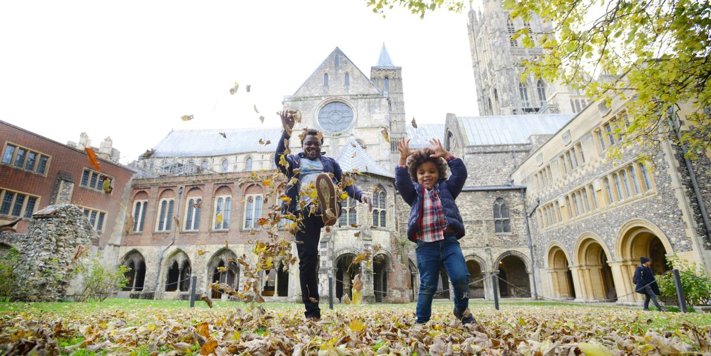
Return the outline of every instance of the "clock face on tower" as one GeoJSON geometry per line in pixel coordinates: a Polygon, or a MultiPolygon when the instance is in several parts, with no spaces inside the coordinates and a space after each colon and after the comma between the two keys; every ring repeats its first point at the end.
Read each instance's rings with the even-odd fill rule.
{"type": "Polygon", "coordinates": [[[331,102],[322,107],[318,115],[318,120],[319,124],[325,131],[332,132],[340,132],[346,130],[352,123],[354,117],[352,108],[343,102],[335,101],[336,102],[331,102]]]}

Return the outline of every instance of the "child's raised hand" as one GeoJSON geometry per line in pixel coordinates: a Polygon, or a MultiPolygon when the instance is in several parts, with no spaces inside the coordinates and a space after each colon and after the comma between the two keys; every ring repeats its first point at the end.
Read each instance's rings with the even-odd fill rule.
{"type": "Polygon", "coordinates": [[[443,147],[439,139],[432,139],[431,141],[430,139],[431,149],[435,152],[429,156],[435,158],[446,158],[450,157],[450,155],[448,151],[443,147]]]}
{"type": "Polygon", "coordinates": [[[400,153],[400,165],[404,165],[406,161],[408,156],[410,155],[409,144],[410,139],[401,138],[399,142],[398,143],[398,150],[400,153]]]}

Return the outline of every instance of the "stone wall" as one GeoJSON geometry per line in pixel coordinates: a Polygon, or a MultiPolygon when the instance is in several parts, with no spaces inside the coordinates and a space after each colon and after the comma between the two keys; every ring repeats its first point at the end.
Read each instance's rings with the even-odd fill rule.
{"type": "Polygon", "coordinates": [[[12,299],[23,301],[57,301],[64,298],[80,258],[84,251],[88,251],[93,243],[98,237],[88,221],[83,215],[81,209],[73,205],[51,205],[34,214],[29,227],[29,232],[22,238],[16,238],[13,244],[20,254],[19,262],[15,267],[13,272],[16,278],[22,282],[17,285],[12,294],[12,299]]]}
{"type": "Polygon", "coordinates": [[[511,174],[527,157],[530,151],[530,145],[493,145],[491,146],[473,146],[467,147],[463,159],[467,168],[468,176],[465,186],[481,186],[504,185],[510,184],[511,180],[511,174]]]}

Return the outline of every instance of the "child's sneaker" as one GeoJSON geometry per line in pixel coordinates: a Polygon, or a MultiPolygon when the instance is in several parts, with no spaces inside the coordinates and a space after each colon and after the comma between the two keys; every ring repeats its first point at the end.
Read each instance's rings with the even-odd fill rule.
{"type": "Polygon", "coordinates": [[[338,204],[335,186],[330,176],[325,173],[317,175],[316,182],[316,188],[322,214],[322,218],[325,226],[331,226],[338,222],[340,205],[338,204]]]}
{"type": "Polygon", "coordinates": [[[469,309],[469,308],[465,309],[464,312],[458,312],[455,307],[454,313],[455,317],[460,320],[463,324],[476,324],[476,321],[469,309]]]}

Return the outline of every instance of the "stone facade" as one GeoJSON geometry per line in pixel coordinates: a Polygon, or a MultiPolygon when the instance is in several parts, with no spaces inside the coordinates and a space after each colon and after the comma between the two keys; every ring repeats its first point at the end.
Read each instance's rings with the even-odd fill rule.
{"type": "MultiPolygon", "coordinates": [[[[340,49],[336,48],[294,94],[284,99],[284,106],[299,110],[303,115],[302,122],[295,125],[294,132],[298,132],[303,128],[315,128],[324,132],[323,150],[337,158],[350,137],[356,137],[366,149],[369,156],[374,158],[377,163],[391,172],[394,168],[396,146],[390,144],[405,135],[405,119],[403,85],[400,67],[396,67],[389,63],[380,63],[372,68],[370,79],[362,73],[340,49]],[[385,135],[389,136],[388,141],[384,140],[385,135]]],[[[299,140],[292,140],[291,145],[292,149],[300,149],[299,140]]]]}
{"type": "Polygon", "coordinates": [[[478,9],[470,8],[468,29],[471,54],[476,86],[478,107],[481,115],[518,115],[537,112],[562,113],[575,113],[580,111],[587,105],[587,101],[581,93],[555,83],[547,83],[531,76],[524,81],[519,80],[524,67],[519,64],[524,60],[531,60],[542,54],[542,48],[538,46],[539,42],[535,40],[537,33],[550,32],[552,28],[551,24],[543,23],[539,17],[532,15],[528,22],[524,22],[519,19],[512,21],[500,0],[484,0],[478,9]],[[524,48],[521,39],[513,39],[514,33],[521,29],[527,29],[534,34],[534,48],[524,48]]]}
{"type": "Polygon", "coordinates": [[[98,238],[88,219],[84,217],[81,209],[73,205],[53,205],[39,211],[34,214],[27,234],[9,233],[5,232],[0,235],[0,244],[14,247],[19,253],[19,259],[13,270],[16,281],[22,281],[13,288],[11,299],[21,301],[58,301],[66,298],[70,288],[70,284],[75,276],[75,269],[82,259],[92,248],[98,238]]]}
{"type": "MultiPolygon", "coordinates": [[[[635,147],[622,150],[620,158],[612,159],[607,156],[611,146],[618,145],[619,138],[607,133],[610,126],[624,122],[626,102],[614,102],[611,109],[601,110],[591,105],[534,152],[513,174],[514,183],[527,186],[527,205],[535,207],[535,219],[531,219],[531,232],[534,237],[535,267],[542,272],[536,277],[545,298],[572,298],[583,301],[616,301],[622,303],[635,303],[640,301],[639,295],[633,291],[632,276],[641,256],[652,257],[656,273],[664,273],[666,257],[673,254],[711,268],[706,234],[692,188],[679,149],[669,141],[663,141],[649,149],[635,147]]],[[[709,170],[696,170],[698,181],[709,181],[709,170]]],[[[703,158],[695,164],[704,166],[703,158]]]]}

